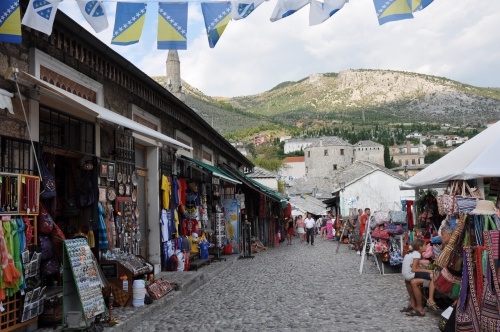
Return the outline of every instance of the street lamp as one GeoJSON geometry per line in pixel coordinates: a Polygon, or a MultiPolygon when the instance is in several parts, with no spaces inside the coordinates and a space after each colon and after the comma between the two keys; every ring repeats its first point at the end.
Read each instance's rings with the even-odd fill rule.
{"type": "Polygon", "coordinates": [[[345,182],[339,182],[340,189],[341,193],[341,198],[340,196],[341,202],[341,216],[345,215],[344,214],[344,200],[343,193],[345,189],[345,182]]]}

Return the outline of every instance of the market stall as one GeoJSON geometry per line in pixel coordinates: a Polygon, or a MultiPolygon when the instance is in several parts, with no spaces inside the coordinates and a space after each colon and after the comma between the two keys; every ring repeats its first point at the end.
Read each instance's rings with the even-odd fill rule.
{"type": "Polygon", "coordinates": [[[443,219],[442,223],[453,228],[453,233],[450,241],[436,259],[435,281],[437,290],[453,299],[459,299],[456,310],[456,324],[472,324],[478,326],[498,326],[500,318],[497,314],[493,316],[484,311],[492,296],[482,290],[498,289],[498,259],[495,255],[499,233],[496,229],[500,226],[498,207],[500,196],[497,186],[500,175],[500,121],[473,138],[440,159],[401,185],[400,190],[418,190],[422,188],[445,188],[444,194],[434,196],[430,190],[427,191],[428,199],[421,214],[415,217],[415,222],[432,224],[432,215],[438,215],[443,219]]]}

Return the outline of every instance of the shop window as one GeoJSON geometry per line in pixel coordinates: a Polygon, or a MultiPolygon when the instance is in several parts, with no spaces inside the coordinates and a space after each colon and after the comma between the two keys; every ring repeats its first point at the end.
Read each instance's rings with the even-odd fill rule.
{"type": "Polygon", "coordinates": [[[40,122],[39,127],[40,143],[45,146],[80,152],[84,154],[94,154],[94,144],[95,130],[93,124],[75,117],[47,108],[41,106],[40,111],[40,122]]]}
{"type": "Polygon", "coordinates": [[[345,154],[344,149],[340,149],[340,155],[344,155],[345,154]]]}
{"type": "Polygon", "coordinates": [[[337,164],[335,164],[334,163],[333,168],[334,171],[337,170],[337,164]]]}
{"type": "MultiPolygon", "coordinates": [[[[32,147],[30,141],[14,138],[4,136],[0,136],[0,145],[1,149],[0,162],[1,171],[12,173],[35,174],[32,165],[34,165],[34,157],[32,147]]],[[[35,142],[35,148],[37,148],[38,143],[35,142]]]]}

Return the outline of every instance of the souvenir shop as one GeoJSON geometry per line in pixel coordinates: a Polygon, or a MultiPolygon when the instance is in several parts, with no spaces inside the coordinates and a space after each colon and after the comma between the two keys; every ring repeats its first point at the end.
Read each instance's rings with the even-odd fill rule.
{"type": "Polygon", "coordinates": [[[162,270],[169,271],[187,271],[209,262],[209,252],[213,259],[220,259],[222,254],[236,254],[240,252],[242,239],[242,219],[245,209],[245,195],[237,191],[241,182],[235,179],[221,170],[211,165],[183,155],[178,155],[171,164],[168,156],[162,155],[160,194],[161,208],[160,218],[162,257],[162,270]]]}
{"type": "Polygon", "coordinates": [[[224,164],[222,166],[223,170],[241,182],[241,188],[238,188],[247,198],[244,211],[250,235],[250,248],[259,250],[259,246],[270,247],[278,245],[277,241],[277,235],[284,239],[285,230],[283,221],[284,217],[291,215],[291,208],[286,199],[276,192],[252,179],[241,172],[228,165],[224,164]]]}

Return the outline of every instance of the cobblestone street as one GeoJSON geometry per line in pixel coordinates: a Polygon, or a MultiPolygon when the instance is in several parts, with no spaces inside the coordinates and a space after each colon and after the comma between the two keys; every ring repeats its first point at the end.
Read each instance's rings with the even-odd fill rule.
{"type": "Polygon", "coordinates": [[[345,245],[341,245],[339,253],[335,254],[336,242],[316,240],[314,246],[301,244],[294,238],[294,245],[288,246],[283,243],[280,247],[256,254],[254,259],[239,259],[222,272],[194,291],[171,304],[167,304],[162,310],[142,322],[133,331],[319,331],[438,331],[437,322],[440,314],[426,310],[426,317],[408,317],[398,311],[407,304],[407,297],[403,282],[400,274],[380,275],[372,258],[366,262],[363,275],[359,274],[360,257],[345,245]]]}

